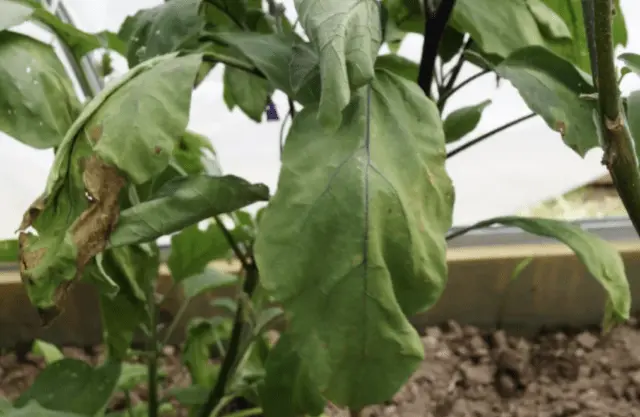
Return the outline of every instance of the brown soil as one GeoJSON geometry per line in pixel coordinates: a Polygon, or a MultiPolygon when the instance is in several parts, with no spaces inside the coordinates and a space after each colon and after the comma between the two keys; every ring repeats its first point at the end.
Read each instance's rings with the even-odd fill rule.
{"type": "MultiPolygon", "coordinates": [[[[445,326],[428,328],[423,339],[426,359],[407,385],[388,403],[363,409],[361,417],[401,416],[406,417],[628,417],[640,416],[640,331],[635,323],[620,327],[603,337],[591,332],[547,334],[531,340],[508,336],[501,332],[484,333],[474,328],[451,323],[445,326]]],[[[0,395],[13,399],[31,383],[43,365],[41,361],[29,354],[19,358],[13,353],[0,357],[0,395]]],[[[160,362],[168,375],[163,388],[188,385],[189,379],[175,348],[166,348],[160,362]]],[[[97,363],[101,358],[100,349],[89,350],[65,348],[65,355],[97,363]]],[[[146,387],[140,386],[132,397],[134,402],[146,400],[146,387]]],[[[347,417],[347,412],[331,408],[327,413],[333,417],[347,417]]],[[[114,409],[124,408],[124,397],[118,396],[112,403],[114,409]]]]}

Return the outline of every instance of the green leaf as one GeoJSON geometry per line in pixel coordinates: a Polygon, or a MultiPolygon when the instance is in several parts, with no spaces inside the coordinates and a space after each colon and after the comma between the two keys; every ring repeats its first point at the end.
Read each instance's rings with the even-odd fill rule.
{"type": "Polygon", "coordinates": [[[212,307],[221,309],[227,313],[232,317],[237,313],[238,303],[234,299],[227,297],[223,297],[221,298],[217,298],[213,300],[210,304],[212,307]]]}
{"type": "Polygon", "coordinates": [[[191,376],[193,383],[199,386],[205,387],[210,390],[215,382],[218,374],[219,366],[210,362],[210,347],[215,344],[218,339],[218,331],[223,321],[222,317],[215,317],[211,319],[195,318],[188,324],[186,341],[184,347],[183,360],[191,376]]]}
{"type": "Polygon", "coordinates": [[[232,67],[226,66],[224,72],[223,80],[224,84],[224,99],[229,110],[233,110],[236,105],[249,117],[259,124],[262,120],[262,116],[265,110],[268,98],[271,93],[269,82],[265,79],[251,74],[246,71],[232,67]]]}
{"type": "Polygon", "coordinates": [[[0,10],[2,10],[2,14],[0,16],[0,32],[18,25],[29,19],[32,13],[32,9],[24,5],[14,1],[6,0],[0,0],[0,10]]]}
{"type": "Polygon", "coordinates": [[[461,108],[454,111],[445,118],[443,126],[445,134],[446,142],[451,143],[460,139],[475,129],[479,123],[483,112],[486,107],[491,104],[491,100],[486,100],[478,104],[461,108]]]}
{"type": "Polygon", "coordinates": [[[180,167],[189,175],[199,174],[218,175],[222,175],[222,171],[220,166],[214,149],[210,141],[206,136],[187,130],[182,137],[175,148],[173,156],[180,167]]]}
{"type": "Polygon", "coordinates": [[[214,260],[226,258],[230,250],[227,242],[224,236],[215,222],[211,222],[206,230],[200,230],[197,224],[187,227],[171,237],[171,251],[167,263],[172,277],[177,283],[184,279],[203,272],[208,264],[214,260]]]}
{"type": "Polygon", "coordinates": [[[552,39],[571,39],[572,35],[569,30],[569,29],[561,17],[541,0],[526,0],[529,10],[534,17],[542,34],[546,37],[552,39]]]}
{"type": "Polygon", "coordinates": [[[110,356],[119,360],[124,360],[130,347],[136,330],[148,319],[147,301],[148,287],[157,279],[159,264],[158,248],[154,246],[151,254],[140,247],[130,246],[108,249],[104,254],[104,268],[109,275],[120,287],[120,291],[114,296],[100,294],[101,317],[103,326],[104,339],[110,356]]]}
{"type": "Polygon", "coordinates": [[[87,417],[89,416],[63,411],[56,411],[44,408],[35,400],[31,400],[24,406],[20,408],[6,409],[7,410],[0,409],[0,416],[5,417],[87,417]]]}
{"type": "Polygon", "coordinates": [[[0,240],[0,264],[5,263],[17,263],[19,260],[19,249],[18,242],[15,238],[11,240],[0,240]]]}
{"type": "Polygon", "coordinates": [[[169,389],[167,393],[175,398],[181,405],[188,406],[200,406],[206,403],[207,397],[209,392],[208,388],[197,385],[191,385],[186,387],[173,387],[169,389]]]}
{"type": "Polygon", "coordinates": [[[27,36],[8,31],[0,32],[0,130],[30,146],[41,149],[58,146],[80,110],[80,105],[73,89],[72,83],[52,47],[27,36]]]}
{"type": "Polygon", "coordinates": [[[321,3],[314,0],[295,0],[295,5],[301,24],[309,38],[320,54],[320,71],[322,92],[319,106],[318,117],[326,127],[337,128],[341,123],[341,113],[350,102],[351,88],[358,88],[369,82],[374,77],[374,63],[382,41],[379,12],[379,6],[375,0],[325,0],[321,3]]]}
{"type": "Polygon", "coordinates": [[[184,133],[188,123],[193,83],[201,62],[200,55],[191,55],[183,57],[166,59],[129,81],[116,91],[98,110],[84,127],[90,132],[94,130],[100,132],[100,137],[93,149],[106,163],[117,167],[128,175],[134,183],[141,184],[163,171],[166,167],[173,152],[176,142],[184,133]]]}
{"type": "Polygon", "coordinates": [[[289,326],[269,358],[263,396],[265,415],[283,417],[318,411],[318,392],[337,405],[358,409],[366,405],[386,401],[403,385],[422,360],[423,350],[417,334],[406,318],[431,306],[442,292],[447,274],[444,235],[451,223],[453,188],[445,169],[444,136],[438,110],[416,85],[383,70],[378,70],[371,87],[359,89],[345,111],[342,126],[335,132],[329,133],[322,129],[317,117],[318,107],[305,107],[295,118],[285,145],[277,192],[262,216],[255,246],[256,259],[261,275],[261,285],[286,312],[289,326]],[[322,164],[310,163],[322,159],[322,164]]]}
{"type": "Polygon", "coordinates": [[[412,82],[416,82],[418,78],[419,65],[413,61],[395,54],[386,54],[378,57],[375,64],[376,69],[384,69],[402,77],[412,82]]]}
{"type": "Polygon", "coordinates": [[[640,157],[640,91],[633,91],[629,96],[627,100],[627,119],[629,127],[630,132],[633,138],[635,144],[636,156],[640,157]]]}
{"type": "MultiPolygon", "coordinates": [[[[554,40],[550,42],[550,47],[552,51],[573,63],[582,70],[590,74],[591,68],[583,17],[581,0],[544,0],[545,4],[556,12],[564,21],[569,29],[571,35],[571,39],[554,40]]],[[[626,30],[623,16],[618,7],[618,12],[614,20],[614,43],[617,45],[626,45],[627,39],[626,30]]]]}
{"type": "Polygon", "coordinates": [[[38,376],[34,382],[15,402],[16,407],[26,406],[31,401],[37,401],[41,406],[51,410],[68,412],[93,416],[104,410],[116,386],[120,373],[120,363],[108,362],[103,366],[95,368],[80,360],[65,358],[54,363],[44,369],[38,376]]]}
{"type": "Polygon", "coordinates": [[[64,356],[60,350],[54,345],[41,340],[34,340],[32,348],[32,353],[37,356],[43,357],[47,366],[55,362],[64,358],[64,356]]]}
{"type": "Polygon", "coordinates": [[[583,99],[581,94],[591,94],[595,92],[586,75],[570,63],[546,49],[541,47],[528,47],[515,52],[496,67],[496,72],[502,77],[510,81],[519,92],[529,108],[541,116],[550,128],[560,132],[566,144],[583,157],[588,150],[600,146],[597,130],[593,121],[593,112],[596,106],[595,101],[583,99]]]}
{"type": "Polygon", "coordinates": [[[443,33],[441,41],[439,47],[439,55],[443,62],[446,63],[448,62],[461,51],[464,41],[464,34],[454,29],[448,25],[445,29],[443,33]]]}
{"type": "Polygon", "coordinates": [[[205,271],[199,274],[191,276],[181,281],[181,284],[186,298],[189,299],[196,297],[203,293],[225,287],[236,285],[238,282],[238,277],[224,273],[214,268],[207,268],[205,271]]]}
{"type": "Polygon", "coordinates": [[[255,202],[269,200],[269,189],[264,184],[252,184],[241,178],[231,175],[219,177],[212,177],[203,175],[177,179],[166,184],[154,199],[134,206],[122,212],[117,225],[110,238],[111,246],[115,247],[154,240],[164,235],[168,235],[212,216],[237,210],[255,202]]]}
{"type": "Polygon", "coordinates": [[[635,74],[640,75],[640,55],[631,53],[624,53],[617,58],[621,60],[625,63],[626,67],[633,71],[635,74]]]}
{"type": "Polygon", "coordinates": [[[181,1],[170,1],[151,8],[140,10],[132,16],[128,16],[124,21],[118,32],[118,36],[127,42],[125,55],[131,68],[141,62],[157,56],[182,50],[193,50],[197,45],[198,35],[204,27],[204,20],[198,13],[202,0],[183,0],[181,1]]]}
{"type": "Polygon", "coordinates": [[[631,306],[631,295],[622,259],[618,251],[606,241],[590,233],[586,232],[577,226],[566,222],[548,219],[509,216],[494,218],[480,222],[464,230],[465,233],[472,230],[486,227],[496,224],[517,227],[527,232],[540,236],[548,237],[559,241],[571,248],[578,258],[597,281],[601,284],[605,291],[608,299],[606,317],[613,318],[615,322],[620,323],[628,319],[631,306]]]}
{"type": "Polygon", "coordinates": [[[117,390],[122,391],[130,391],[147,380],[148,372],[147,366],[143,364],[133,363],[123,363],[120,375],[117,384],[117,390]]]}

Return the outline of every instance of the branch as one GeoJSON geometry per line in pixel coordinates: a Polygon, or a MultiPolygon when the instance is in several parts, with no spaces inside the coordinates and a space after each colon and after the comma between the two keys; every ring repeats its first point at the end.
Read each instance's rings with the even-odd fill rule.
{"type": "Polygon", "coordinates": [[[471,76],[463,81],[457,86],[452,88],[448,86],[446,87],[445,91],[442,95],[438,100],[437,104],[441,112],[447,100],[450,97],[465,86],[473,81],[478,78],[493,71],[489,70],[484,70],[471,76]]]}
{"type": "Polygon", "coordinates": [[[456,2],[456,0],[442,0],[436,11],[432,16],[428,6],[425,1],[424,9],[425,25],[422,55],[419,69],[418,82],[419,85],[427,97],[431,97],[431,89],[435,68],[435,63],[441,39],[456,2]]]}
{"type": "Polygon", "coordinates": [[[536,116],[536,113],[531,113],[507,123],[492,130],[482,135],[477,138],[470,141],[453,150],[448,152],[446,157],[448,159],[463,151],[468,148],[473,146],[482,141],[496,134],[520,123],[536,116]]]}
{"type": "Polygon", "coordinates": [[[604,145],[603,164],[608,168],[618,193],[637,232],[640,236],[640,175],[637,156],[635,152],[633,140],[626,124],[626,119],[622,111],[620,94],[617,82],[617,76],[614,58],[614,51],[612,23],[614,10],[612,0],[592,0],[583,2],[584,15],[589,16],[591,6],[593,13],[595,26],[591,32],[587,26],[587,37],[591,36],[589,43],[593,42],[595,46],[591,60],[595,68],[594,75],[594,83],[598,92],[600,124],[604,145]]]}

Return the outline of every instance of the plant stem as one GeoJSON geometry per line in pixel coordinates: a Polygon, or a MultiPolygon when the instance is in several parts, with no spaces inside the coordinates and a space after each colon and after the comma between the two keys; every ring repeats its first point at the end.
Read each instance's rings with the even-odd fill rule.
{"type": "Polygon", "coordinates": [[[447,159],[452,157],[468,148],[473,146],[482,141],[496,134],[520,123],[537,116],[536,112],[526,115],[507,123],[496,128],[464,144],[457,148],[452,150],[447,153],[447,159]]]}
{"type": "Polygon", "coordinates": [[[219,216],[214,216],[214,219],[224,236],[235,255],[241,263],[244,270],[247,271],[251,267],[250,262],[247,257],[240,248],[240,247],[231,233],[226,227],[219,216]]]}
{"type": "Polygon", "coordinates": [[[158,400],[157,380],[158,370],[158,348],[157,313],[155,301],[155,289],[154,280],[150,280],[147,298],[148,306],[150,334],[148,341],[147,354],[148,382],[148,417],[158,417],[158,409],[159,405],[158,400]]]}
{"type": "MultiPolygon", "coordinates": [[[[224,357],[216,383],[214,387],[209,394],[206,402],[200,410],[199,417],[208,417],[224,396],[227,383],[231,377],[233,369],[239,357],[242,333],[244,333],[244,310],[243,303],[239,303],[237,308],[232,332],[226,356],[224,357]]],[[[258,282],[258,271],[254,264],[250,264],[246,272],[246,276],[242,291],[250,298],[258,282]]]]}
{"type": "Polygon", "coordinates": [[[444,92],[441,97],[439,97],[437,104],[440,111],[442,111],[447,100],[450,97],[465,86],[484,75],[491,72],[493,72],[489,70],[484,70],[471,76],[463,81],[458,85],[456,87],[452,88],[448,86],[443,90],[444,92]]]}
{"type": "MultiPolygon", "coordinates": [[[[593,7],[594,25],[592,31],[587,27],[587,38],[595,41],[595,55],[591,55],[591,61],[595,62],[594,83],[598,92],[600,124],[604,146],[603,164],[608,168],[618,193],[636,231],[640,236],[640,174],[634,144],[622,110],[620,94],[618,87],[614,55],[613,31],[612,26],[614,7],[612,0],[591,0],[590,4],[583,2],[583,7],[593,7]]],[[[584,12],[588,18],[589,9],[584,12]]]]}
{"type": "Polygon", "coordinates": [[[433,80],[435,68],[435,64],[441,39],[456,2],[456,0],[441,0],[440,4],[433,15],[432,15],[425,1],[424,10],[425,25],[423,47],[421,60],[419,68],[418,83],[427,97],[431,97],[431,88],[433,80]]]}

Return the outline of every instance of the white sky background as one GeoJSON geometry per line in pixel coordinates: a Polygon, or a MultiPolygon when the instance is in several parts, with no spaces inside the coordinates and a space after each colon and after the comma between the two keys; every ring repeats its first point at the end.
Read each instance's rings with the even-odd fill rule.
{"type": "MultiPolygon", "coordinates": [[[[455,225],[467,224],[489,217],[508,214],[540,201],[566,192],[598,177],[607,172],[600,164],[601,150],[594,150],[584,160],[564,145],[558,133],[552,131],[538,118],[523,123],[459,154],[447,162],[447,168],[456,188],[455,225]]],[[[194,93],[189,127],[208,136],[216,147],[224,172],[241,176],[250,181],[266,183],[274,193],[279,169],[279,150],[280,122],[255,123],[237,109],[230,113],[223,101],[222,69],[218,66],[194,93]]],[[[52,157],[51,151],[36,151],[0,135],[0,239],[11,238],[27,206],[42,192],[52,157]]],[[[500,125],[530,112],[514,88],[506,82],[496,91],[494,77],[487,75],[473,82],[449,100],[448,111],[490,98],[494,101],[485,111],[478,128],[466,138],[471,139],[500,125]]],[[[125,17],[140,9],[160,4],[161,0],[63,0],[81,29],[94,32],[105,29],[116,31],[125,17]]],[[[628,51],[640,53],[640,28],[632,23],[640,16],[640,2],[636,0],[621,0],[629,34],[628,51]]],[[[415,61],[419,60],[422,42],[419,35],[410,35],[403,43],[400,54],[415,61]]],[[[629,74],[623,83],[623,92],[640,88],[640,78],[629,74]]],[[[278,92],[274,99],[282,119],[287,110],[286,97],[278,92]]],[[[458,80],[463,80],[478,70],[466,64],[458,80]]],[[[294,0],[284,0],[288,15],[295,20],[294,0]]]]}

